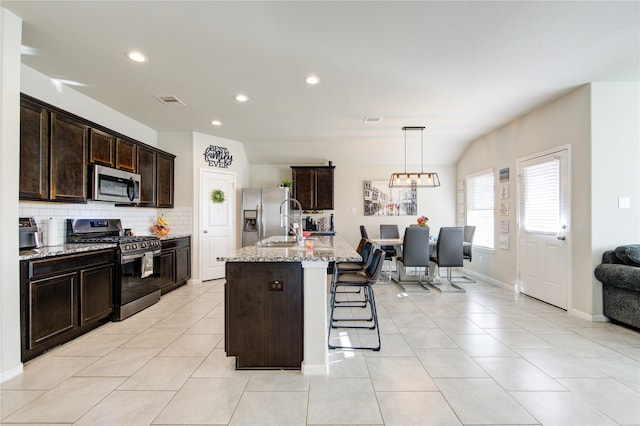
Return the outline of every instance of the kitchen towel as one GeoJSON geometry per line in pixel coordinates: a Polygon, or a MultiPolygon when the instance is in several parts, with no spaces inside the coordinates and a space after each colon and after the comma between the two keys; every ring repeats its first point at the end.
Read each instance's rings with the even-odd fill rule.
{"type": "Polygon", "coordinates": [[[151,252],[145,252],[142,258],[141,269],[141,278],[144,278],[153,274],[153,253],[151,252]]]}

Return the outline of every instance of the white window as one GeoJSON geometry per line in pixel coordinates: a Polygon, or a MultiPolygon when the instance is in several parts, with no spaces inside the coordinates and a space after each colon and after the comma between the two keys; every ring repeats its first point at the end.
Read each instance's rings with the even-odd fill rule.
{"type": "Polygon", "coordinates": [[[551,234],[557,233],[560,228],[560,161],[554,158],[522,167],[522,197],[521,201],[522,211],[522,223],[521,227],[523,231],[551,234]]]}
{"type": "Polygon", "coordinates": [[[473,244],[476,247],[494,248],[494,174],[492,169],[471,176],[467,176],[466,180],[467,196],[467,205],[466,224],[476,226],[473,244]]]}

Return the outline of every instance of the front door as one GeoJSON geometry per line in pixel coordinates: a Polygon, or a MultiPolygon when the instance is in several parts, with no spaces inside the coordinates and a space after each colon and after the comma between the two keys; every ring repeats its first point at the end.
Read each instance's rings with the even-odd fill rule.
{"type": "Polygon", "coordinates": [[[523,293],[566,310],[569,306],[569,285],[571,272],[569,243],[570,239],[568,194],[569,190],[568,147],[560,150],[517,161],[518,188],[518,265],[519,289],[523,293]]]}
{"type": "Polygon", "coordinates": [[[202,281],[225,277],[225,262],[217,261],[217,257],[233,254],[236,249],[235,219],[236,203],[235,173],[206,170],[201,170],[200,175],[200,276],[202,281]],[[220,201],[220,197],[214,202],[213,192],[223,195],[224,201],[220,201]]]}

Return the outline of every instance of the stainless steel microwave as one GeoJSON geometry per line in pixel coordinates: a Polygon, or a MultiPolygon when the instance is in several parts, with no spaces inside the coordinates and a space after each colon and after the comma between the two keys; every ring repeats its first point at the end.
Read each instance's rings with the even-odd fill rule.
{"type": "Polygon", "coordinates": [[[92,189],[91,200],[106,201],[118,203],[132,204],[140,202],[140,184],[141,178],[139,174],[129,172],[98,165],[94,165],[92,176],[92,189]]]}

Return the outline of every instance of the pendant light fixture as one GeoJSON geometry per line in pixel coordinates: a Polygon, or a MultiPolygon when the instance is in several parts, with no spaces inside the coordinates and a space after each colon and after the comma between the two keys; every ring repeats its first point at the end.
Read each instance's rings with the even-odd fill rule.
{"type": "Polygon", "coordinates": [[[424,172],[423,167],[423,132],[426,126],[406,126],[402,128],[404,132],[405,163],[404,172],[392,173],[389,183],[389,187],[394,188],[431,188],[440,186],[440,182],[437,173],[433,172],[424,172]],[[420,131],[421,151],[421,167],[420,172],[407,172],[406,166],[407,160],[407,131],[420,131]]]}

